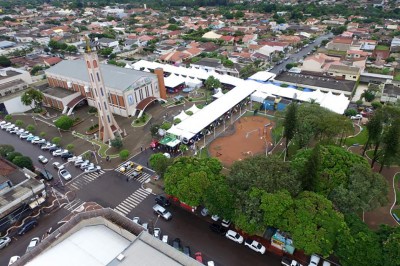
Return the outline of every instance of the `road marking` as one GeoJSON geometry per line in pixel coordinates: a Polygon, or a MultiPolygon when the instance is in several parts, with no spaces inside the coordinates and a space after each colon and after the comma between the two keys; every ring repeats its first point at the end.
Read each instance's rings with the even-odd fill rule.
{"type": "Polygon", "coordinates": [[[85,186],[86,185],[92,182],[98,178],[103,174],[106,172],[102,170],[100,170],[99,173],[95,172],[89,173],[83,173],[79,175],[70,183],[67,185],[72,187],[76,190],[79,190],[85,186]],[[82,177],[80,178],[78,180],[78,177],[82,177]]]}
{"type": "Polygon", "coordinates": [[[67,204],[67,205],[64,206],[64,210],[65,209],[72,212],[75,206],[76,206],[83,203],[80,199],[77,198],[75,199],[67,204]]]}
{"type": "Polygon", "coordinates": [[[140,188],[134,192],[124,200],[117,206],[113,209],[117,211],[118,211],[124,215],[125,216],[126,216],[137,206],[151,193],[141,188],[140,188]]]}

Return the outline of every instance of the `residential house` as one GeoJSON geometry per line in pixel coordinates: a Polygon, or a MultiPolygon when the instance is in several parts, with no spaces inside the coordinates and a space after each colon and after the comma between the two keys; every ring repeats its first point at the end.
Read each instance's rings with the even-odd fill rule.
{"type": "Polygon", "coordinates": [[[225,74],[237,77],[239,77],[239,71],[235,68],[228,68],[223,66],[220,59],[212,58],[202,58],[201,60],[195,63],[190,63],[191,67],[204,70],[208,72],[216,72],[220,74],[225,74]]]}
{"type": "Polygon", "coordinates": [[[235,37],[233,36],[222,36],[218,39],[222,40],[225,44],[233,44],[235,39],[235,37]]]}
{"type": "Polygon", "coordinates": [[[159,59],[164,62],[174,64],[180,64],[184,61],[192,58],[199,55],[202,51],[201,49],[197,48],[190,48],[185,50],[179,51],[175,51],[165,54],[161,55],[159,59]]]}
{"type": "Polygon", "coordinates": [[[174,30],[176,31],[172,31],[168,33],[167,34],[168,38],[173,39],[177,39],[182,33],[182,31],[180,30],[174,30]]]}
{"type": "Polygon", "coordinates": [[[367,57],[371,54],[370,53],[360,50],[348,50],[346,54],[346,58],[349,59],[357,59],[365,57],[367,57]]]}
{"type": "Polygon", "coordinates": [[[34,41],[35,37],[36,36],[21,34],[17,34],[19,35],[15,35],[14,38],[16,41],[17,42],[26,43],[30,43],[34,41]]]}
{"type": "MultiPolygon", "coordinates": [[[[298,36],[283,35],[279,35],[281,36],[278,36],[278,40],[279,42],[283,42],[288,43],[293,45],[294,44],[301,42],[301,38],[298,36]]],[[[311,36],[307,37],[308,38],[311,36]]]]}
{"type": "Polygon", "coordinates": [[[202,38],[211,39],[220,39],[222,35],[218,34],[213,31],[210,31],[208,32],[204,34],[203,34],[202,38]]]}
{"type": "Polygon", "coordinates": [[[381,102],[386,102],[397,103],[400,99],[400,83],[396,81],[391,81],[390,83],[386,83],[384,86],[381,96],[381,102]]]}
{"type": "Polygon", "coordinates": [[[62,61],[62,59],[58,57],[48,57],[50,58],[45,58],[43,61],[44,64],[49,67],[55,65],[60,62],[62,61]]]}
{"type": "Polygon", "coordinates": [[[203,50],[205,52],[212,52],[217,51],[220,47],[216,44],[213,42],[208,42],[204,43],[200,43],[200,46],[199,44],[198,48],[203,50]]]}
{"type": "Polygon", "coordinates": [[[252,44],[256,44],[256,42],[258,35],[256,34],[253,34],[249,35],[244,35],[242,39],[243,44],[247,45],[252,44]]]}
{"type": "Polygon", "coordinates": [[[394,37],[391,42],[390,49],[391,52],[400,52],[400,37],[394,37]]]}
{"type": "Polygon", "coordinates": [[[360,69],[357,67],[341,65],[330,65],[330,66],[327,72],[329,76],[334,77],[337,79],[347,80],[356,81],[358,80],[360,73],[360,69]]]}
{"type": "Polygon", "coordinates": [[[313,18],[308,18],[307,20],[306,18],[305,24],[308,25],[315,25],[319,23],[320,21],[319,19],[313,18]]]}
{"type": "Polygon", "coordinates": [[[344,25],[346,23],[346,19],[344,18],[332,18],[334,19],[324,20],[322,22],[323,24],[332,25],[344,25]]]}
{"type": "Polygon", "coordinates": [[[331,41],[326,44],[326,48],[329,50],[342,51],[347,52],[345,51],[350,50],[350,48],[353,42],[353,40],[352,38],[348,38],[342,37],[338,36],[340,37],[336,37],[331,41]]]}
{"type": "Polygon", "coordinates": [[[118,40],[107,38],[103,38],[105,37],[98,39],[98,42],[100,46],[100,47],[105,48],[114,48],[118,46],[119,44],[118,40]]]}
{"type": "Polygon", "coordinates": [[[327,55],[320,53],[317,54],[309,56],[304,59],[303,64],[301,68],[304,71],[314,72],[323,73],[327,71],[329,67],[333,64],[340,64],[340,58],[336,57],[327,56],[327,55]]]}

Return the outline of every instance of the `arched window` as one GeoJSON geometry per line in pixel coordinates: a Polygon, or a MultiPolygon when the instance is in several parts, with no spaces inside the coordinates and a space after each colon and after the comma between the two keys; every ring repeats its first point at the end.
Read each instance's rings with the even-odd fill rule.
{"type": "Polygon", "coordinates": [[[98,67],[97,62],[96,60],[93,60],[93,67],[96,68],[98,67]]]}
{"type": "Polygon", "coordinates": [[[87,61],[87,66],[90,70],[91,66],[91,65],[89,61],[87,61]]]}
{"type": "Polygon", "coordinates": [[[98,72],[96,73],[98,81],[100,82],[100,77],[98,72]]]}
{"type": "Polygon", "coordinates": [[[101,94],[103,97],[104,95],[102,87],[100,88],[101,94]]]}

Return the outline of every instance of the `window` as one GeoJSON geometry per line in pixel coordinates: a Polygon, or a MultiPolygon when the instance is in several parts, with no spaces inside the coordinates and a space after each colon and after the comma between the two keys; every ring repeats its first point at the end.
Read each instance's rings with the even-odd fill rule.
{"type": "Polygon", "coordinates": [[[103,97],[104,95],[102,87],[100,88],[101,94],[103,97]]]}
{"type": "Polygon", "coordinates": [[[91,65],[89,61],[87,61],[87,67],[90,68],[91,68],[91,65]]]}
{"type": "Polygon", "coordinates": [[[111,123],[109,115],[107,115],[108,123],[111,123]]]}
{"type": "Polygon", "coordinates": [[[99,110],[101,110],[101,104],[99,103],[98,102],[99,110]]]}
{"type": "Polygon", "coordinates": [[[93,67],[96,68],[98,67],[97,62],[95,59],[93,62],[93,67]]]}
{"type": "Polygon", "coordinates": [[[96,97],[98,97],[97,89],[94,89],[96,94],[96,97]]]}
{"type": "Polygon", "coordinates": [[[104,107],[107,111],[107,107],[106,102],[102,102],[104,103],[104,107]]]}
{"type": "Polygon", "coordinates": [[[91,74],[91,77],[93,83],[94,81],[93,74],[91,74]]]}
{"type": "Polygon", "coordinates": [[[96,73],[98,81],[100,82],[100,77],[98,72],[96,73]]]}

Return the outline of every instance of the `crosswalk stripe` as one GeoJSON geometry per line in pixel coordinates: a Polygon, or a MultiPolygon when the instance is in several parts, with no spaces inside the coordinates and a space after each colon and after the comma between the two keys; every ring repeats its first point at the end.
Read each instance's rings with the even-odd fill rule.
{"type": "Polygon", "coordinates": [[[136,193],[145,197],[149,194],[146,190],[147,193],[146,193],[142,191],[136,191],[139,193],[136,193]]]}
{"type": "Polygon", "coordinates": [[[121,203],[120,204],[119,206],[129,209],[136,207],[136,205],[131,204],[125,201],[121,203]]]}
{"type": "Polygon", "coordinates": [[[116,209],[114,209],[114,211],[123,216],[126,216],[128,214],[123,213],[120,211],[116,209]]]}
{"type": "Polygon", "coordinates": [[[135,198],[129,197],[126,199],[124,200],[128,200],[128,199],[135,203],[136,204],[138,204],[142,201],[140,200],[135,198]]]}
{"type": "Polygon", "coordinates": [[[126,198],[125,201],[131,202],[132,204],[136,204],[138,203],[133,200],[134,199],[129,198],[126,198]]]}
{"type": "Polygon", "coordinates": [[[122,211],[126,212],[127,215],[130,211],[129,209],[120,205],[119,204],[116,208],[122,211]]]}

